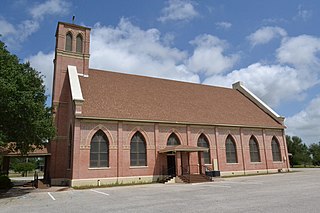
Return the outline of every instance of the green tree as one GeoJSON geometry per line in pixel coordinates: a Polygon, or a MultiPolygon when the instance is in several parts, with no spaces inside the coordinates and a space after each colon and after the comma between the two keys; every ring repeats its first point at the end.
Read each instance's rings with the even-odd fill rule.
{"type": "Polygon", "coordinates": [[[290,162],[291,166],[296,165],[303,165],[305,166],[311,162],[310,153],[308,149],[307,145],[302,142],[302,139],[296,136],[291,137],[287,135],[286,138],[288,148],[288,152],[292,154],[292,159],[291,157],[290,162]]]}
{"type": "Polygon", "coordinates": [[[316,143],[314,143],[309,146],[309,150],[312,156],[312,161],[313,165],[318,166],[320,166],[320,142],[316,143]]]}
{"type": "Polygon", "coordinates": [[[13,158],[10,166],[13,171],[14,169],[14,172],[17,172],[22,174],[22,176],[27,176],[28,172],[33,171],[36,169],[37,165],[37,163],[35,159],[33,158],[13,158]]]}
{"type": "Polygon", "coordinates": [[[5,147],[11,142],[15,142],[15,150],[25,154],[36,147],[39,148],[54,136],[55,132],[50,108],[46,107],[45,102],[46,102],[45,89],[42,77],[39,72],[32,68],[29,63],[20,63],[18,58],[7,50],[5,44],[0,41],[0,146],[5,147]]]}

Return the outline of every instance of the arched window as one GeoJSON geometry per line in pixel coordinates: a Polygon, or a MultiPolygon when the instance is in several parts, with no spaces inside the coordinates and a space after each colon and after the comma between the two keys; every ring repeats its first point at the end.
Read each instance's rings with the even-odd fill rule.
{"type": "MultiPolygon", "coordinates": [[[[197,145],[198,147],[202,147],[209,148],[209,143],[207,137],[203,134],[201,134],[198,139],[197,145]]],[[[210,150],[207,151],[209,152],[203,152],[204,163],[206,164],[210,164],[210,150]]]]}
{"type": "Polygon", "coordinates": [[[252,135],[249,141],[250,155],[251,162],[261,162],[259,149],[259,145],[255,137],[253,136],[252,135]]]}
{"type": "Polygon", "coordinates": [[[272,148],[272,151],[273,161],[281,161],[281,157],[280,146],[278,140],[274,137],[273,136],[271,144],[272,148]]]}
{"type": "Polygon", "coordinates": [[[72,51],[72,35],[69,31],[66,35],[66,39],[65,50],[68,51],[72,51]]]}
{"type": "Polygon", "coordinates": [[[146,154],[146,144],[145,139],[141,133],[140,132],[136,132],[131,139],[130,148],[130,166],[145,166],[147,165],[146,154]]]}
{"type": "Polygon", "coordinates": [[[101,130],[100,130],[96,132],[92,138],[91,142],[90,151],[90,166],[91,168],[98,167],[108,167],[109,165],[109,142],[107,137],[103,131],[101,130]]]}
{"type": "Polygon", "coordinates": [[[229,135],[226,140],[226,157],[227,163],[236,163],[238,162],[237,158],[236,145],[233,138],[229,135]]]}
{"type": "Polygon", "coordinates": [[[180,145],[180,142],[176,134],[174,133],[172,133],[169,137],[167,141],[167,146],[173,146],[180,145]]]}
{"type": "Polygon", "coordinates": [[[81,34],[78,34],[76,38],[76,52],[78,53],[82,53],[83,49],[82,51],[83,45],[83,39],[81,34]]]}

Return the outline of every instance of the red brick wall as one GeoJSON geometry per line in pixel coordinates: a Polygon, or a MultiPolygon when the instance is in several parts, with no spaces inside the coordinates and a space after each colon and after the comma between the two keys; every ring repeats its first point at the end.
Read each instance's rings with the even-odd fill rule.
{"type": "MultiPolygon", "coordinates": [[[[207,136],[210,144],[211,163],[214,158],[218,158],[219,166],[220,171],[267,170],[266,159],[267,157],[268,169],[273,169],[286,168],[285,162],[272,162],[271,140],[274,135],[278,138],[281,148],[282,156],[285,156],[284,147],[282,137],[282,130],[268,130],[244,128],[243,129],[237,128],[217,127],[217,136],[215,133],[215,127],[204,127],[180,125],[175,126],[171,125],[148,123],[132,123],[109,121],[111,122],[98,122],[81,120],[78,129],[76,121],[75,135],[80,136],[75,138],[77,146],[79,150],[75,150],[73,170],[73,179],[99,178],[116,177],[143,176],[150,176],[160,174],[162,170],[166,169],[167,164],[166,154],[158,154],[159,150],[166,147],[167,139],[172,132],[175,132],[179,137],[181,144],[195,146],[198,138],[202,132],[207,136]],[[109,164],[109,168],[93,169],[89,168],[90,142],[93,134],[100,129],[103,130],[108,137],[110,145],[109,164]],[[135,167],[130,167],[130,142],[132,137],[136,131],[140,131],[146,140],[147,146],[147,166],[135,167]],[[225,146],[225,141],[229,133],[234,138],[237,148],[238,163],[226,163],[225,146]],[[250,162],[249,139],[253,134],[259,143],[261,162],[257,163],[250,162]],[[265,132],[266,151],[264,151],[263,132],[265,132]],[[242,136],[242,146],[241,143],[241,134],[242,136]],[[189,134],[189,140],[186,139],[189,134]],[[217,138],[217,147],[216,142],[215,138],[217,138]],[[219,154],[217,157],[217,149],[219,154]]],[[[198,165],[198,153],[191,153],[189,159],[190,165],[198,165]]],[[[181,156],[184,163],[186,163],[187,153],[182,153],[177,160],[178,164],[181,165],[181,156]]]]}
{"type": "MultiPolygon", "coordinates": [[[[79,73],[88,75],[89,59],[90,29],[62,23],[59,22],[56,33],[56,44],[54,66],[54,76],[52,100],[53,113],[54,117],[54,122],[57,130],[55,139],[50,142],[49,151],[51,152],[50,163],[50,178],[71,178],[71,171],[79,169],[75,167],[73,162],[72,168],[68,168],[69,164],[69,154],[68,150],[70,133],[72,134],[72,137],[76,137],[73,141],[77,143],[77,135],[74,135],[74,111],[75,111],[70,91],[70,87],[67,72],[67,66],[72,65],[76,66],[79,73]],[[65,51],[65,37],[68,32],[71,32],[73,36],[73,51],[65,51]],[[76,41],[77,34],[81,34],[83,38],[83,53],[75,53],[76,41]]],[[[74,162],[79,157],[76,149],[74,149],[74,162]]],[[[70,147],[76,148],[78,144],[74,144],[70,147]]],[[[77,124],[77,128],[79,128],[79,124],[77,124]]]]}

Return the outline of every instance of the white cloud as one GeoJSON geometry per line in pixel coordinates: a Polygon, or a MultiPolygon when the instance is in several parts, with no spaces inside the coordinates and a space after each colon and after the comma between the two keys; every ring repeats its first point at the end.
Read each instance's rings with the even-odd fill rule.
{"type": "Polygon", "coordinates": [[[304,7],[301,5],[299,5],[298,8],[298,12],[297,17],[303,19],[305,21],[309,19],[310,17],[311,19],[312,14],[312,10],[307,10],[302,8],[304,7]]]}
{"type": "Polygon", "coordinates": [[[268,27],[263,27],[259,29],[255,32],[248,36],[248,39],[253,47],[254,46],[261,44],[265,44],[269,42],[273,39],[277,37],[285,37],[287,34],[287,32],[283,29],[279,27],[274,27],[266,26],[268,27]]]}
{"type": "Polygon", "coordinates": [[[303,69],[307,68],[312,70],[316,69],[318,72],[320,70],[318,68],[320,64],[319,54],[320,50],[320,38],[315,37],[307,35],[300,35],[300,36],[288,38],[283,39],[282,43],[280,47],[277,51],[277,57],[280,63],[287,63],[293,65],[298,68],[303,69]]]}
{"type": "Polygon", "coordinates": [[[171,47],[164,43],[160,33],[157,29],[151,28],[153,29],[143,30],[136,26],[126,19],[122,18],[117,27],[108,27],[97,24],[92,28],[91,39],[91,51],[90,66],[99,69],[110,70],[143,75],[157,77],[193,82],[199,82],[199,76],[189,71],[184,63],[187,57],[187,53],[171,47]]]}
{"type": "Polygon", "coordinates": [[[196,11],[192,2],[187,0],[170,0],[167,2],[168,6],[162,9],[162,16],[157,19],[162,22],[171,21],[180,21],[182,20],[187,21],[192,19],[197,16],[198,16],[198,12],[196,11]]]}
{"type": "Polygon", "coordinates": [[[229,87],[233,83],[239,81],[243,81],[246,87],[247,87],[259,97],[272,107],[276,107],[287,101],[302,101],[305,99],[307,90],[320,83],[320,60],[319,56],[320,48],[320,38],[303,35],[295,37],[287,37],[283,38],[280,46],[276,52],[277,64],[267,64],[255,63],[248,66],[248,67],[233,71],[227,74],[221,73],[214,73],[203,82],[206,84],[210,84],[229,87]]]}
{"type": "Polygon", "coordinates": [[[16,29],[15,28],[12,24],[8,22],[4,19],[0,17],[0,34],[5,37],[8,35],[13,34],[17,33],[16,32],[16,29]]]}
{"type": "Polygon", "coordinates": [[[320,118],[320,112],[319,108],[320,104],[320,95],[312,100],[311,101],[305,109],[296,114],[291,117],[288,117],[285,122],[288,128],[287,130],[287,134],[292,135],[296,135],[302,138],[304,142],[308,144],[315,143],[319,142],[320,140],[320,124],[319,126],[320,118]]]}
{"type": "Polygon", "coordinates": [[[228,87],[234,83],[238,81],[242,81],[247,88],[272,107],[276,107],[282,102],[289,100],[297,100],[304,98],[304,92],[309,88],[314,85],[314,81],[311,79],[305,79],[300,77],[299,71],[293,68],[287,66],[275,65],[263,65],[259,63],[255,63],[245,68],[238,70],[233,71],[226,75],[217,75],[206,79],[204,83],[207,84],[211,84],[228,87]]]}
{"type": "Polygon", "coordinates": [[[32,20],[26,20],[24,21],[18,25],[17,30],[17,34],[15,36],[17,41],[23,41],[40,28],[40,23],[38,21],[32,20]]]}
{"type": "Polygon", "coordinates": [[[25,61],[29,61],[32,68],[33,67],[34,68],[44,76],[44,83],[46,87],[46,93],[47,95],[51,95],[52,91],[53,73],[54,65],[53,67],[54,52],[49,52],[51,53],[46,54],[40,51],[35,55],[29,57],[24,60],[25,61]]]}
{"type": "Polygon", "coordinates": [[[30,9],[30,13],[34,19],[38,20],[39,19],[43,19],[44,16],[49,15],[64,15],[68,13],[70,8],[70,3],[66,1],[62,0],[49,0],[45,2],[37,5],[30,9]]]}
{"type": "Polygon", "coordinates": [[[189,69],[196,73],[203,73],[207,76],[214,74],[222,73],[228,69],[232,68],[239,58],[239,56],[235,54],[227,56],[223,54],[228,45],[226,42],[212,35],[205,34],[197,37],[192,41],[190,43],[194,45],[195,47],[193,54],[188,60],[187,64],[189,69]]]}
{"type": "Polygon", "coordinates": [[[214,24],[219,28],[223,29],[227,29],[231,28],[232,24],[229,22],[218,22],[214,24]]]}
{"type": "Polygon", "coordinates": [[[70,5],[67,1],[63,0],[48,0],[41,4],[36,4],[35,6],[28,9],[32,18],[21,21],[22,22],[15,26],[14,25],[5,20],[0,18],[0,34],[2,34],[4,42],[10,47],[15,48],[19,47],[20,43],[26,40],[32,34],[39,30],[41,22],[44,17],[48,15],[63,15],[69,12],[70,5]]]}

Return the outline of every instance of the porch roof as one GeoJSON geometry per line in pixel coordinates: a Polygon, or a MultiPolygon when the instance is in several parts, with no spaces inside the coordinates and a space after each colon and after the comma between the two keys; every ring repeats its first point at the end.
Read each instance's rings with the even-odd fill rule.
{"type": "Polygon", "coordinates": [[[209,148],[193,146],[185,145],[178,145],[176,146],[168,146],[165,148],[161,150],[159,150],[159,153],[176,152],[194,152],[205,151],[207,152],[209,148]]]}
{"type": "Polygon", "coordinates": [[[33,148],[35,149],[30,151],[25,155],[23,155],[19,152],[21,151],[15,151],[11,148],[9,146],[7,147],[0,147],[0,154],[1,156],[10,157],[36,157],[49,156],[52,154],[48,152],[47,147],[44,146],[40,148],[33,148]]]}

